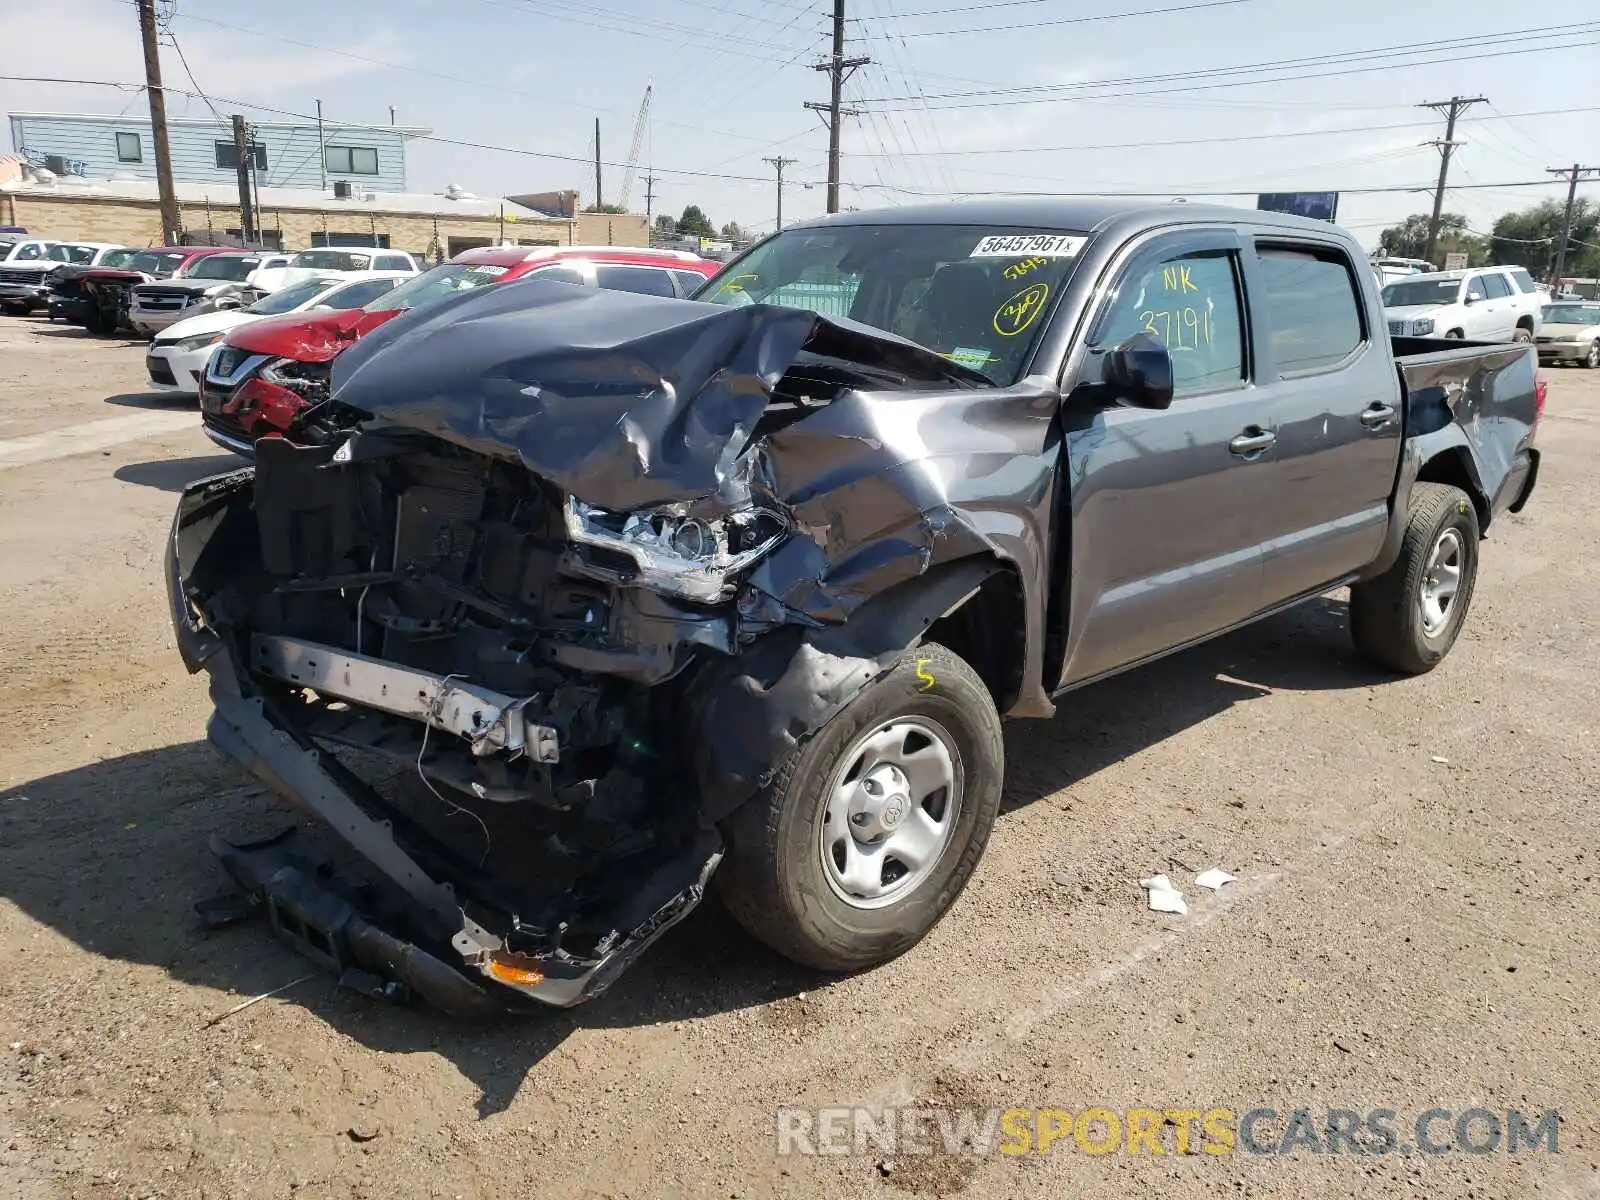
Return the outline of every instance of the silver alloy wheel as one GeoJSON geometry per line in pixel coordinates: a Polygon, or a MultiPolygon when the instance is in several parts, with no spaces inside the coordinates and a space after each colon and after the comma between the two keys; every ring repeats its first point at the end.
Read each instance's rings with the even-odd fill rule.
{"type": "Polygon", "coordinates": [[[1443,531],[1434,545],[1425,568],[1420,595],[1420,606],[1424,631],[1427,636],[1434,637],[1443,629],[1449,620],[1451,607],[1460,588],[1463,564],[1465,556],[1463,543],[1458,530],[1451,528],[1443,531]]]}
{"type": "Polygon", "coordinates": [[[855,908],[878,909],[898,902],[912,894],[931,874],[952,840],[960,815],[964,775],[960,755],[949,732],[928,717],[905,717],[862,734],[841,757],[824,793],[819,848],[825,876],[837,897],[855,908]]]}

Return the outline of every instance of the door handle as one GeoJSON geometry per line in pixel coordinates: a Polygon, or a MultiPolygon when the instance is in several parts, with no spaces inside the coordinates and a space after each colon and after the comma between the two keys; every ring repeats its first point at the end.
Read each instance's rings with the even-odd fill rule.
{"type": "Polygon", "coordinates": [[[1363,425],[1370,429],[1379,429],[1388,425],[1395,415],[1395,409],[1391,406],[1384,404],[1374,404],[1361,413],[1360,420],[1363,425]]]}
{"type": "Polygon", "coordinates": [[[1272,447],[1276,441],[1275,433],[1261,429],[1257,426],[1248,426],[1245,431],[1231,440],[1228,444],[1230,452],[1236,455],[1247,457],[1258,454],[1272,447]]]}

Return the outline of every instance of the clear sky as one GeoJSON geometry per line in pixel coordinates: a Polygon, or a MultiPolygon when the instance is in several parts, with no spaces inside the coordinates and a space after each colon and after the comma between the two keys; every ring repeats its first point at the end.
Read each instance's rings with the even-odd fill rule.
{"type": "MultiPolygon", "coordinates": [[[[847,54],[872,58],[845,86],[860,114],[846,122],[843,205],[866,208],[982,191],[1145,192],[1208,198],[1227,192],[1341,190],[1340,221],[1371,245],[1384,224],[1428,208],[1444,121],[1418,104],[1459,95],[1488,97],[1461,121],[1451,183],[1496,185],[1547,178],[1545,167],[1600,164],[1600,0],[1539,7],[1477,0],[1335,0],[973,0],[847,0],[847,54]]],[[[217,98],[218,109],[268,119],[273,108],[308,114],[320,98],[330,120],[403,123],[430,127],[436,139],[412,142],[408,165],[412,190],[439,191],[452,182],[480,195],[576,188],[593,200],[593,118],[601,119],[607,200],[616,200],[644,86],[655,87],[642,164],[655,168],[658,214],[698,202],[713,220],[770,230],[774,214],[773,156],[788,156],[785,220],[823,212],[827,137],[820,118],[801,104],[827,98],[827,76],[809,68],[827,50],[831,0],[161,0],[199,89],[217,98]]],[[[0,0],[0,73],[142,82],[136,11],[130,0],[0,0]]],[[[0,80],[0,104],[6,111],[145,112],[136,91],[0,80]]],[[[1557,186],[1453,189],[1445,206],[1485,230],[1499,212],[1565,193],[1557,186]]],[[[162,64],[168,86],[194,90],[183,63],[167,47],[162,64]]],[[[205,116],[205,102],[173,96],[169,114],[205,116]]],[[[630,206],[643,209],[644,181],[635,178],[630,206]]]]}

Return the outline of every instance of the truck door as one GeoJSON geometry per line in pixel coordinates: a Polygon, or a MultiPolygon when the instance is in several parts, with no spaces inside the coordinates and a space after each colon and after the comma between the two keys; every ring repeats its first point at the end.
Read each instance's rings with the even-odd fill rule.
{"type": "Polygon", "coordinates": [[[1261,419],[1277,441],[1257,472],[1266,500],[1252,516],[1264,550],[1264,607],[1326,587],[1374,560],[1387,529],[1389,502],[1398,467],[1403,419],[1400,385],[1383,322],[1360,274],[1339,243],[1274,235],[1257,238],[1245,263],[1253,326],[1261,419]]]}
{"type": "Polygon", "coordinates": [[[1466,278],[1462,292],[1462,300],[1465,310],[1463,321],[1466,339],[1489,341],[1505,340],[1508,334],[1504,333],[1495,311],[1495,304],[1506,306],[1509,302],[1490,299],[1485,274],[1479,273],[1466,278]]]}
{"type": "Polygon", "coordinates": [[[1487,298],[1483,306],[1489,315],[1492,332],[1489,336],[1495,341],[1510,341],[1514,339],[1517,318],[1520,314],[1510,283],[1503,273],[1498,271],[1487,271],[1480,278],[1487,298]]]}
{"type": "Polygon", "coordinates": [[[1070,557],[1068,600],[1057,617],[1066,622],[1062,684],[1083,681],[1217,631],[1251,616],[1260,603],[1261,555],[1249,519],[1259,500],[1256,479],[1269,443],[1260,406],[1250,386],[1238,236],[1230,229],[1161,235],[1131,249],[1088,324],[1087,344],[1065,378],[1063,487],[1070,490],[1070,516],[1058,518],[1058,544],[1070,557]],[[1106,353],[1137,332],[1151,333],[1165,343],[1174,362],[1175,394],[1171,407],[1160,412],[1089,402],[1077,384],[1100,382],[1106,353]]]}

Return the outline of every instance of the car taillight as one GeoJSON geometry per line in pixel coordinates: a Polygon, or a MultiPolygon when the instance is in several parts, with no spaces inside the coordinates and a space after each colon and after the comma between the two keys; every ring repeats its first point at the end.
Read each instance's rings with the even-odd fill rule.
{"type": "Polygon", "coordinates": [[[1543,376],[1536,372],[1535,381],[1535,410],[1532,424],[1530,430],[1530,440],[1540,424],[1546,403],[1547,391],[1547,382],[1543,376]]]}

